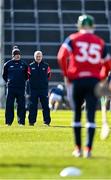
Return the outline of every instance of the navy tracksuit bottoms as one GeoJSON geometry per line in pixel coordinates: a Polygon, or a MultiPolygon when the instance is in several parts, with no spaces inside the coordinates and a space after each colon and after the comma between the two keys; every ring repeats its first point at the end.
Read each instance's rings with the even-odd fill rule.
{"type": "Polygon", "coordinates": [[[50,116],[49,101],[48,96],[48,92],[47,90],[39,91],[35,89],[31,89],[30,103],[29,114],[29,124],[34,124],[36,122],[38,107],[38,100],[40,99],[41,104],[42,106],[43,120],[45,124],[50,124],[51,120],[50,116]]]}
{"type": "Polygon", "coordinates": [[[21,88],[20,90],[20,88],[8,87],[7,92],[6,105],[6,109],[5,114],[6,124],[10,124],[11,125],[14,119],[14,103],[16,98],[17,108],[17,114],[18,122],[19,124],[23,124],[24,126],[25,122],[25,102],[24,89],[21,88]]]}

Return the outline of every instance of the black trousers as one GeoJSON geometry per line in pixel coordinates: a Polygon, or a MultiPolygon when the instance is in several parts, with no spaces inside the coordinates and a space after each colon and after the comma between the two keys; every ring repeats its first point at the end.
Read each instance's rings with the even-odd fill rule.
{"type": "Polygon", "coordinates": [[[92,147],[95,131],[95,113],[96,109],[97,101],[98,100],[94,93],[94,89],[96,85],[99,81],[98,79],[94,78],[85,78],[81,79],[75,80],[73,82],[73,98],[75,105],[75,110],[74,125],[75,143],[80,149],[81,147],[81,113],[81,104],[82,106],[84,99],[86,102],[86,107],[87,117],[87,121],[86,126],[87,130],[86,147],[89,147],[87,148],[92,149],[92,147]]]}
{"type": "Polygon", "coordinates": [[[6,122],[4,123],[9,124],[11,125],[14,119],[14,103],[16,99],[17,107],[17,114],[18,122],[19,124],[23,124],[24,126],[25,122],[25,99],[24,92],[24,88],[16,88],[8,87],[7,91],[6,104],[5,116],[6,122]]]}
{"type": "Polygon", "coordinates": [[[34,124],[36,121],[38,109],[38,100],[40,99],[41,104],[42,106],[43,120],[45,124],[50,124],[51,120],[50,115],[49,103],[48,94],[48,90],[40,90],[40,91],[33,89],[31,89],[30,103],[29,112],[29,122],[30,124],[34,124]]]}
{"type": "Polygon", "coordinates": [[[87,117],[87,121],[86,126],[87,130],[86,147],[89,147],[87,148],[92,149],[92,147],[95,131],[95,114],[97,102],[97,99],[94,93],[94,89],[96,85],[99,81],[98,79],[94,78],[81,78],[83,79],[74,80],[73,83],[73,98],[75,106],[75,111],[74,124],[73,128],[74,127],[75,145],[79,147],[77,148],[81,148],[81,143],[82,145],[81,138],[81,107],[84,100],[86,101],[86,107],[87,117]]]}
{"type": "Polygon", "coordinates": [[[96,85],[99,81],[98,79],[94,78],[81,78],[83,79],[74,80],[73,83],[73,97],[75,108],[75,122],[80,122],[81,118],[81,105],[83,104],[84,100],[86,101],[87,117],[88,122],[92,123],[94,122],[96,107],[98,98],[95,96],[94,89],[96,85]]]}

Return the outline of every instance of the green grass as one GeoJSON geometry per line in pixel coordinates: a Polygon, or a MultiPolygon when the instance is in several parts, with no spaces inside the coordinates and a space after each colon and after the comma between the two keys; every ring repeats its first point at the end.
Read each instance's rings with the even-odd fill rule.
{"type": "MultiPolygon", "coordinates": [[[[72,130],[70,126],[71,124],[71,120],[73,116],[71,111],[63,111],[51,112],[52,122],[50,127],[44,127],[42,119],[42,113],[43,112],[39,111],[38,118],[36,126],[32,127],[28,126],[28,119],[26,118],[26,127],[19,127],[15,118],[13,125],[10,127],[6,127],[4,124],[4,110],[0,110],[0,179],[23,179],[21,180],[30,179],[54,179],[59,180],[63,179],[67,180],[72,179],[111,179],[111,135],[107,140],[103,141],[100,140],[101,113],[98,111],[96,114],[96,120],[98,128],[97,127],[95,138],[93,152],[93,157],[89,159],[78,158],[74,158],[71,154],[74,146],[72,130]],[[73,166],[79,168],[82,172],[81,176],[75,177],[68,177],[64,178],[59,175],[60,171],[64,168],[69,166],[73,166]]],[[[83,141],[85,144],[85,128],[82,128],[82,135],[83,141]]],[[[82,122],[84,126],[85,120],[85,115],[83,111],[82,122]]],[[[109,120],[111,116],[109,111],[108,113],[109,120]]],[[[109,121],[110,125],[111,125],[111,122],[109,121]]]]}

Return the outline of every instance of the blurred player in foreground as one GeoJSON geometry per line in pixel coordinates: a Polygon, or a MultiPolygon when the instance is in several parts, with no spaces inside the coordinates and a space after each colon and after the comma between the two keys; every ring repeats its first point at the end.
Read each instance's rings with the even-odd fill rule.
{"type": "Polygon", "coordinates": [[[78,19],[77,26],[78,24],[78,32],[73,34],[69,35],[63,43],[59,50],[58,55],[58,62],[65,78],[68,81],[72,81],[73,85],[73,100],[75,107],[74,121],[73,125],[75,141],[75,148],[73,152],[74,157],[79,157],[83,155],[86,158],[90,157],[92,149],[95,132],[96,125],[95,122],[95,117],[96,107],[98,99],[94,92],[95,88],[95,86],[99,83],[101,79],[106,77],[108,73],[108,72],[111,68],[111,56],[110,56],[105,44],[104,40],[98,36],[94,34],[94,19],[92,16],[88,15],[81,15],[78,19]],[[86,142],[84,150],[82,149],[81,134],[81,106],[84,100],[86,101],[86,105],[87,121],[86,125],[87,131],[87,135],[86,142]],[[102,61],[104,65],[104,69],[102,63],[102,61]]]}
{"type": "MultiPolygon", "coordinates": [[[[107,105],[108,103],[111,99],[111,92],[109,97],[108,95],[106,96],[102,96],[101,99],[101,105],[102,119],[102,126],[100,136],[101,139],[104,140],[109,136],[110,130],[108,123],[107,116],[107,105]]],[[[111,82],[111,71],[108,75],[108,76],[106,80],[109,85],[111,82]]]]}

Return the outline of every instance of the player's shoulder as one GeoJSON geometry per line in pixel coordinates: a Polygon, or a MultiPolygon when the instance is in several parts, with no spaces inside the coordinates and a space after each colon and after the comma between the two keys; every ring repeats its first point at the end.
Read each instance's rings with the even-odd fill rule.
{"type": "MultiPolygon", "coordinates": [[[[85,41],[87,38],[85,33],[82,33],[78,31],[78,32],[73,33],[69,35],[69,39],[72,41],[77,42],[75,41],[82,40],[83,41],[85,37],[85,41]]],[[[91,36],[90,37],[91,39],[91,36]]]]}
{"type": "Polygon", "coordinates": [[[76,32],[69,35],[70,40],[71,39],[74,39],[80,36],[80,33],[78,32],[76,32]]]}
{"type": "Polygon", "coordinates": [[[35,61],[34,61],[30,63],[29,66],[34,66],[35,65],[35,61]]]}
{"type": "Polygon", "coordinates": [[[7,66],[13,63],[13,60],[7,60],[4,64],[4,66],[7,66]]]}
{"type": "Polygon", "coordinates": [[[103,38],[98,35],[94,33],[84,33],[79,32],[75,33],[72,37],[75,41],[78,40],[76,41],[81,40],[79,41],[83,40],[81,41],[85,40],[89,42],[96,42],[100,44],[105,44],[105,42],[103,38]]]}

